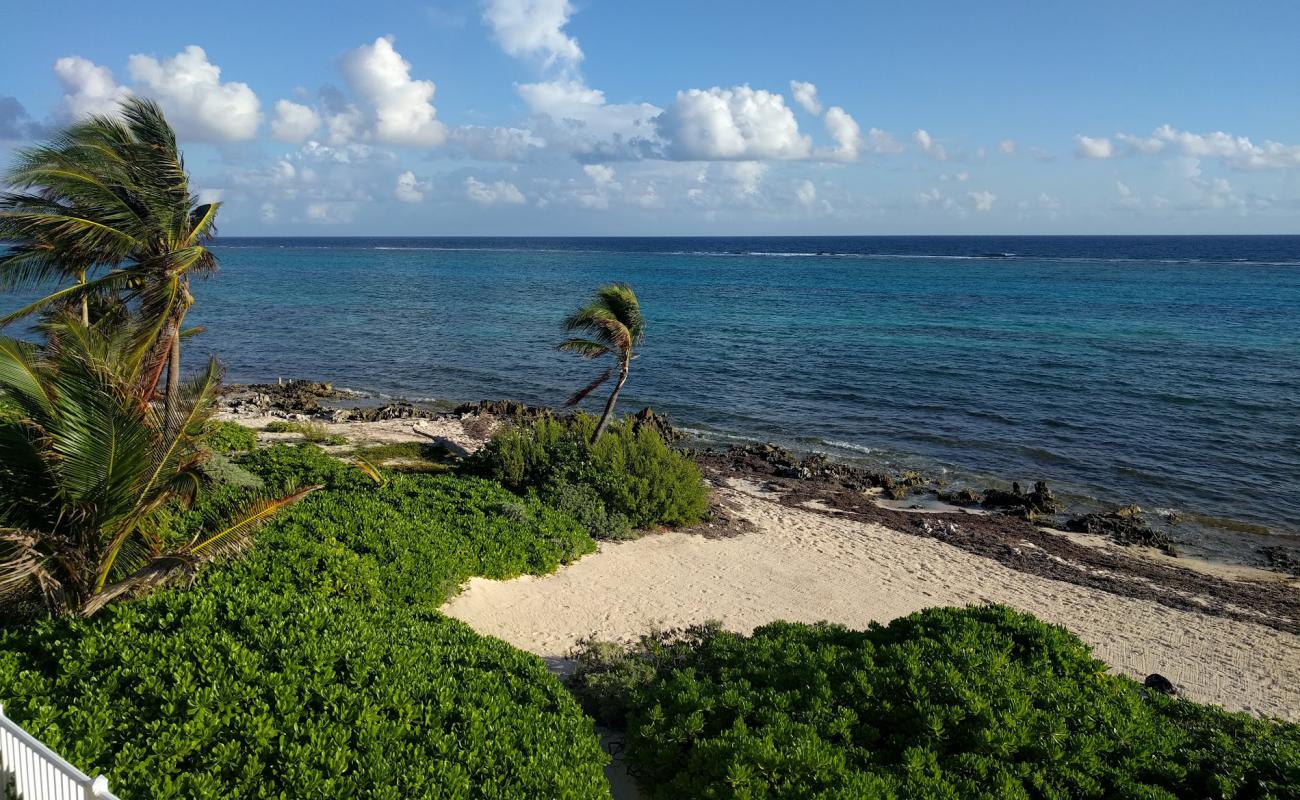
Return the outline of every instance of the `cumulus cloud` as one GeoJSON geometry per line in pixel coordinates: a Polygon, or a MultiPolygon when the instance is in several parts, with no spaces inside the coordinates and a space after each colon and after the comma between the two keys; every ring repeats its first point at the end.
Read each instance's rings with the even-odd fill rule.
{"type": "Polygon", "coordinates": [[[114,114],[118,109],[120,102],[129,95],[129,90],[117,84],[110,70],[79,56],[70,56],[56,60],[53,71],[65,91],[62,100],[65,116],[74,120],[95,114],[114,114]]]}
{"type": "Polygon", "coordinates": [[[903,152],[904,148],[889,132],[872,127],[868,132],[866,138],[866,147],[872,153],[884,155],[891,155],[903,152]]]}
{"type": "Polygon", "coordinates": [[[482,182],[471,176],[466,178],[465,183],[466,196],[473,202],[483,205],[516,205],[525,203],[526,199],[522,192],[513,184],[505,181],[497,181],[490,183],[482,182]]]}
{"type": "Polygon", "coordinates": [[[979,191],[977,192],[969,192],[968,196],[977,212],[987,212],[991,210],[998,196],[988,191],[979,191]]]}
{"type": "MultiPolygon", "coordinates": [[[[437,119],[437,113],[432,101],[436,88],[432,81],[411,79],[411,65],[394,49],[392,37],[379,37],[371,44],[362,46],[345,54],[340,65],[346,82],[351,92],[369,105],[372,114],[373,136],[377,141],[389,144],[424,147],[442,143],[448,134],[445,125],[437,119]]],[[[335,123],[331,120],[331,135],[335,134],[335,123]]],[[[346,125],[352,125],[354,120],[346,120],[346,125]]]]}
{"type": "Polygon", "coordinates": [[[764,163],[755,161],[743,161],[727,164],[727,170],[728,176],[734,183],[739,194],[743,197],[751,197],[757,195],[762,181],[768,170],[768,165],[764,163]]]}
{"type": "Polygon", "coordinates": [[[316,134],[321,125],[321,117],[315,110],[308,106],[282,99],[275,104],[275,116],[271,122],[272,136],[285,142],[301,142],[316,134]]]}
{"type": "Polygon", "coordinates": [[[1092,137],[1080,135],[1076,137],[1076,153],[1080,158],[1099,159],[1110,159],[1115,153],[1113,144],[1110,139],[1103,137],[1092,137]]]}
{"type": "Polygon", "coordinates": [[[828,155],[831,159],[845,161],[856,161],[863,143],[860,126],[845,110],[837,105],[827,110],[824,120],[827,132],[836,143],[835,147],[828,155]]]}
{"type": "Polygon", "coordinates": [[[612,167],[602,164],[588,164],[583,167],[584,172],[596,185],[601,186],[613,184],[615,177],[615,171],[612,167]]]}
{"type": "Polygon", "coordinates": [[[912,141],[919,147],[922,152],[938,161],[943,161],[947,159],[947,152],[943,145],[936,142],[928,131],[924,129],[918,129],[912,133],[912,141]]]}
{"type": "Polygon", "coordinates": [[[1018,146],[1016,141],[1012,139],[1004,139],[999,142],[999,149],[1002,154],[1007,155],[1015,155],[1017,152],[1018,146]]]}
{"type": "Polygon", "coordinates": [[[796,197],[800,204],[810,208],[816,200],[817,194],[816,186],[809,180],[805,179],[796,189],[796,197]]]}
{"type": "Polygon", "coordinates": [[[666,142],[668,156],[681,160],[720,160],[797,159],[807,157],[811,149],[810,139],[800,133],[793,114],[781,95],[743,85],[731,89],[713,88],[705,90],[678,91],[675,103],[656,120],[656,127],[666,142]]]}
{"type": "Polygon", "coordinates": [[[398,175],[394,191],[394,196],[398,201],[406,203],[417,203],[423,201],[431,186],[430,182],[419,180],[412,171],[408,170],[398,175]]]}
{"type": "Polygon", "coordinates": [[[510,127],[493,127],[467,125],[454,128],[449,132],[448,145],[456,152],[473,159],[488,161],[524,161],[535,151],[545,147],[547,142],[530,130],[510,127]]]}
{"type": "Polygon", "coordinates": [[[221,82],[221,68],[209,61],[206,52],[198,45],[190,45],[173,57],[160,61],[148,55],[136,54],[128,58],[128,70],[137,91],[158,100],[181,139],[216,142],[249,140],[255,137],[260,120],[260,102],[251,88],[243,82],[221,82]]]}
{"type": "Polygon", "coordinates": [[[817,87],[812,83],[791,80],[790,84],[792,96],[796,102],[810,114],[821,115],[822,106],[819,100],[817,87]]]}
{"type": "Polygon", "coordinates": [[[567,23],[572,12],[572,7],[568,0],[488,0],[485,6],[483,17],[492,30],[495,38],[505,52],[514,57],[538,58],[546,67],[576,65],[584,56],[576,40],[564,33],[563,29],[567,23]]]}
{"type": "Polygon", "coordinates": [[[518,93],[533,114],[538,129],[535,133],[551,144],[585,160],[616,160],[641,158],[655,148],[656,129],[653,121],[662,113],[662,109],[647,103],[627,104],[607,103],[604,93],[575,78],[526,84],[517,87],[518,93]]]}
{"type": "Polygon", "coordinates": [[[1290,145],[1270,140],[1257,143],[1246,137],[1219,131],[1202,134],[1174,129],[1167,124],[1158,128],[1148,138],[1125,133],[1116,134],[1116,139],[1126,146],[1130,152],[1141,154],[1156,154],[1169,151],[1196,158],[1217,158],[1231,168],[1242,170],[1286,169],[1300,167],[1300,145],[1290,145]]]}

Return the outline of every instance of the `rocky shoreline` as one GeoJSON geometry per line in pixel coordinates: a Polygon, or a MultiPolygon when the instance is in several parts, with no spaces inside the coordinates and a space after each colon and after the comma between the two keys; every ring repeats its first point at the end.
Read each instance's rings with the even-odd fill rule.
{"type": "MultiPolygon", "coordinates": [[[[787,505],[879,523],[896,530],[938,539],[1027,573],[1163,603],[1175,608],[1197,610],[1258,622],[1269,618],[1278,629],[1300,634],[1300,592],[1282,582],[1268,583],[1216,578],[1203,572],[1116,552],[1129,546],[1152,548],[1172,557],[1177,554],[1167,527],[1153,528],[1136,506],[1069,516],[1046,484],[1040,481],[1026,492],[1016,483],[1009,489],[937,491],[917,472],[882,473],[832,461],[821,453],[799,454],[772,444],[746,444],[720,451],[711,449],[689,451],[714,482],[741,478],[767,487],[787,505]],[[1097,547],[1067,533],[1119,546],[1097,547]]],[[[222,392],[220,410],[234,417],[271,417],[338,424],[409,420],[457,420],[468,430],[487,430],[498,423],[564,415],[551,409],[507,400],[464,403],[443,411],[399,401],[373,405],[347,405],[363,397],[320,382],[294,380],[271,384],[230,385],[222,392]]],[[[1300,574],[1300,553],[1274,547],[1259,559],[1266,568],[1285,575],[1300,574]]],[[[649,425],[671,442],[685,438],[666,419],[647,407],[633,415],[638,425],[649,425]]],[[[715,524],[700,530],[707,535],[727,535],[726,509],[717,509],[715,524]]]]}

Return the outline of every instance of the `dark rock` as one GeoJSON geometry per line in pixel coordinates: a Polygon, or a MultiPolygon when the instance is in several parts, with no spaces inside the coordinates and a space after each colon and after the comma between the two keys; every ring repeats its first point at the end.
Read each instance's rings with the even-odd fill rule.
{"type": "Polygon", "coordinates": [[[1063,525],[1068,531],[1107,536],[1113,541],[1124,546],[1137,545],[1156,547],[1171,555],[1176,555],[1173,541],[1167,532],[1153,529],[1145,524],[1141,517],[1141,509],[1135,506],[1128,506],[1105,513],[1092,513],[1070,519],[1063,525]]]}
{"type": "Polygon", "coordinates": [[[1144,685],[1147,689],[1167,695],[1173,696],[1178,694],[1177,687],[1167,678],[1157,673],[1152,673],[1147,676],[1144,681],[1144,685]]]}
{"type": "Polygon", "coordinates": [[[1012,490],[986,489],[981,502],[983,506],[1026,519],[1031,520],[1043,515],[1057,514],[1061,511],[1060,505],[1044,481],[1037,481],[1032,492],[1025,493],[1017,482],[1012,484],[1012,490]]]}
{"type": "Polygon", "coordinates": [[[339,413],[335,414],[335,421],[371,422],[398,419],[428,419],[434,416],[432,412],[418,408],[408,403],[398,402],[377,407],[369,408],[354,408],[345,412],[346,416],[343,420],[337,419],[339,413]]]}
{"type": "Polygon", "coordinates": [[[345,398],[347,394],[333,388],[331,384],[301,380],[293,380],[274,384],[232,385],[224,388],[222,401],[227,407],[246,413],[250,411],[264,413],[274,410],[292,414],[314,415],[322,411],[321,400],[345,398]]]}
{"type": "Polygon", "coordinates": [[[677,441],[683,438],[682,434],[672,427],[664,416],[657,414],[651,407],[646,407],[632,416],[634,430],[638,431],[643,428],[648,428],[657,432],[665,442],[677,441]]]}
{"type": "Polygon", "coordinates": [[[1300,550],[1293,549],[1280,546],[1267,546],[1259,548],[1259,552],[1263,555],[1269,569],[1300,577],[1300,550]]]}
{"type": "Polygon", "coordinates": [[[485,400],[475,403],[466,403],[456,406],[451,413],[459,416],[472,415],[485,415],[516,420],[534,419],[553,416],[553,412],[550,408],[529,406],[523,403],[511,400],[502,400],[492,401],[485,400]]]}
{"type": "Polygon", "coordinates": [[[954,492],[939,492],[936,497],[941,501],[952,505],[965,506],[972,506],[979,505],[982,501],[982,496],[975,490],[969,488],[965,488],[954,492]]]}

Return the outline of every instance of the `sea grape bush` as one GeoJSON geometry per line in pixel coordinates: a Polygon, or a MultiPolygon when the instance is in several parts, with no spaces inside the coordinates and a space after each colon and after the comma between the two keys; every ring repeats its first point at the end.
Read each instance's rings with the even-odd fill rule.
{"type": "Polygon", "coordinates": [[[777,623],[759,628],[749,637],[705,627],[671,638],[649,637],[633,649],[587,643],[571,685],[589,711],[627,728],[627,758],[652,797],[673,798],[917,797],[922,798],[1229,798],[1300,798],[1300,727],[1266,721],[1148,693],[1132,680],[1108,674],[1083,643],[1067,632],[1003,607],[932,609],[862,632],[837,626],[777,623]]]}
{"type": "MultiPolygon", "coordinates": [[[[48,620],[0,631],[0,679],[7,713],[86,771],[110,774],[115,792],[124,798],[608,798],[601,751],[591,722],[540,661],[439,614],[435,609],[470,575],[504,577],[551,570],[595,546],[573,517],[478,478],[393,474],[384,486],[311,445],[260,449],[239,462],[268,486],[322,484],[326,487],[265,527],[247,555],[202,572],[194,585],[111,606],[95,618],[48,620]]],[[[170,522],[181,536],[195,523],[191,515],[219,514],[223,489],[205,507],[176,515],[170,522]]]]}
{"type": "Polygon", "coordinates": [[[547,417],[502,429],[470,461],[470,468],[520,493],[533,489],[544,496],[565,494],[565,485],[587,486],[597,494],[607,515],[620,515],[634,528],[643,529],[661,525],[684,526],[699,522],[708,511],[708,491],[698,467],[684,454],[670,448],[657,432],[647,427],[636,428],[630,419],[612,424],[594,445],[589,443],[596,423],[591,417],[581,413],[566,421],[547,417]]]}

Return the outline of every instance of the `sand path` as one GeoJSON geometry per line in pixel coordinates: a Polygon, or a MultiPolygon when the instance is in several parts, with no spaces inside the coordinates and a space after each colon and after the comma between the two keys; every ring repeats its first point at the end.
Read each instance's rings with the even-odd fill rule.
{"type": "Polygon", "coordinates": [[[1254,624],[1173,609],[1157,604],[1021,573],[936,540],[899,533],[883,527],[786,507],[734,486],[719,490],[722,500],[757,527],[754,532],[723,540],[682,533],[655,534],[632,542],[603,544],[598,552],[549,576],[500,581],[474,579],[443,610],[479,630],[558,663],[581,637],[627,640],[654,627],[674,627],[716,619],[732,630],[747,632],[772,620],[831,621],[854,627],[890,620],[929,606],[997,602],[1023,610],[1068,628],[1094,647],[1096,655],[1118,670],[1140,679],[1155,671],[1167,677],[1195,700],[1300,722],[1300,637],[1254,624]]]}

